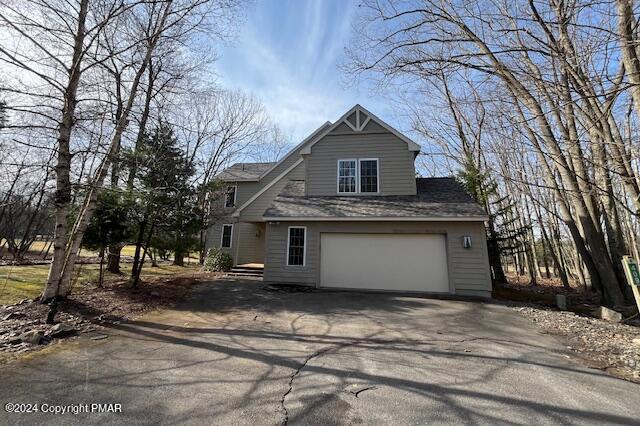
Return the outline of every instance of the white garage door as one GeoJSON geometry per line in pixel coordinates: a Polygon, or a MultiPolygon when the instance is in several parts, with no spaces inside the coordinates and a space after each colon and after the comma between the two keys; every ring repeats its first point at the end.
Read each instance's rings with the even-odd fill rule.
{"type": "Polygon", "coordinates": [[[321,237],[321,286],[341,288],[435,292],[449,292],[445,239],[444,235],[343,234],[323,233],[321,237]]]}

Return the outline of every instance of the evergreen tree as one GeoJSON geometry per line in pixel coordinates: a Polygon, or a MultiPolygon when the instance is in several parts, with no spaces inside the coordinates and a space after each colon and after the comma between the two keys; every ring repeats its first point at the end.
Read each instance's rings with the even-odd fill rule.
{"type": "Polygon", "coordinates": [[[139,186],[136,190],[138,201],[137,215],[138,224],[132,281],[134,285],[138,282],[142,264],[147,250],[154,244],[165,250],[169,247],[174,253],[174,263],[182,266],[184,257],[197,243],[197,233],[202,226],[196,191],[190,182],[195,172],[174,135],[171,127],[165,123],[161,123],[149,134],[144,136],[136,155],[139,186]],[[141,255],[140,250],[144,247],[145,252],[141,255]]]}
{"type": "Polygon", "coordinates": [[[457,178],[474,200],[484,207],[489,217],[486,227],[488,255],[493,278],[496,283],[505,283],[506,279],[501,259],[503,255],[511,254],[521,249],[522,244],[520,238],[526,233],[526,229],[514,227],[514,219],[510,213],[513,207],[508,196],[501,197],[498,191],[498,185],[491,177],[480,169],[470,154],[464,160],[462,169],[458,174],[457,178]]]}
{"type": "Polygon", "coordinates": [[[95,212],[83,237],[82,245],[87,248],[99,251],[101,259],[100,268],[100,286],[103,278],[102,268],[105,250],[108,246],[116,244],[123,244],[131,239],[133,225],[132,214],[133,200],[126,194],[116,190],[106,189],[99,194],[95,212]]]}

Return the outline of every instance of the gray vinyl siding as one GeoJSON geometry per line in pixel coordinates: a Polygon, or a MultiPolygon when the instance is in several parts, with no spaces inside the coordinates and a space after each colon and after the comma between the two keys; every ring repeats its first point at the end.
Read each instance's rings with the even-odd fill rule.
{"type": "Polygon", "coordinates": [[[259,182],[240,182],[237,184],[236,205],[235,203],[236,208],[242,205],[258,191],[262,186],[259,182]]]}
{"type": "MultiPolygon", "coordinates": [[[[219,197],[214,207],[215,214],[224,214],[226,217],[217,221],[209,227],[206,246],[207,250],[213,247],[220,247],[222,224],[236,222],[234,226],[231,249],[222,249],[233,256],[236,264],[258,261],[260,258],[264,259],[264,241],[266,230],[262,230],[262,244],[253,244],[255,237],[255,233],[251,234],[249,230],[252,225],[247,223],[239,227],[237,222],[263,222],[262,215],[278,193],[283,189],[289,179],[304,179],[304,164],[301,164],[290,172],[248,206],[240,212],[240,218],[232,218],[231,214],[246,203],[249,199],[301,159],[300,150],[305,146],[301,145],[292,150],[282,161],[264,175],[259,182],[227,182],[226,185],[237,185],[235,208],[224,208],[224,196],[219,197]],[[244,240],[249,237],[249,244],[244,240]]],[[[316,135],[326,130],[328,126],[317,130],[316,135]]]]}
{"type": "MultiPolygon", "coordinates": [[[[277,164],[274,168],[267,172],[258,183],[254,193],[258,191],[271,182],[294,164],[300,159],[300,152],[307,144],[303,145],[300,145],[296,147],[285,156],[281,163],[277,164]]],[[[329,125],[326,125],[314,132],[313,136],[318,135],[327,129],[329,125]]]]}
{"type": "Polygon", "coordinates": [[[237,264],[254,263],[264,263],[265,234],[265,223],[255,223],[239,222],[237,225],[238,231],[237,264]]]}
{"type": "Polygon", "coordinates": [[[302,162],[283,177],[275,183],[259,196],[250,204],[241,211],[240,219],[244,221],[263,221],[262,217],[265,211],[272,203],[275,198],[282,190],[289,180],[303,180],[305,177],[304,162],[302,162]]]}
{"type": "Polygon", "coordinates": [[[233,224],[232,240],[230,248],[221,248],[222,251],[231,255],[234,260],[234,265],[248,263],[264,263],[265,237],[266,232],[264,223],[258,223],[236,222],[236,218],[226,217],[221,219],[209,227],[206,244],[207,251],[212,248],[220,248],[222,228],[224,224],[233,224]]]}
{"type": "Polygon", "coordinates": [[[264,276],[264,281],[318,286],[319,280],[320,232],[358,233],[425,234],[444,234],[446,239],[448,271],[450,283],[456,294],[463,295],[490,297],[491,282],[484,226],[483,222],[306,222],[267,223],[267,246],[264,276]],[[287,234],[289,226],[307,226],[306,257],[306,264],[303,268],[286,266],[287,234]],[[462,238],[465,234],[472,237],[472,246],[469,250],[462,248],[462,238]]]}
{"type": "Polygon", "coordinates": [[[218,212],[223,211],[225,215],[231,214],[235,209],[243,204],[259,190],[260,186],[258,182],[228,182],[224,184],[223,191],[221,194],[217,195],[214,204],[214,211],[218,212]],[[226,198],[225,193],[227,186],[236,186],[236,191],[235,206],[230,208],[225,208],[225,202],[226,198]]]}
{"type": "Polygon", "coordinates": [[[230,217],[224,217],[212,224],[208,229],[206,245],[207,251],[212,248],[219,248],[224,252],[230,254],[235,259],[235,251],[238,240],[238,223],[235,223],[235,219],[230,217]],[[224,224],[233,224],[231,247],[229,248],[222,248],[220,247],[221,243],[222,228],[224,224]]]}
{"type": "Polygon", "coordinates": [[[416,195],[414,159],[414,153],[408,150],[407,143],[403,141],[390,132],[338,132],[334,131],[324,137],[313,146],[310,155],[305,155],[306,173],[306,190],[308,196],[337,196],[337,163],[339,159],[378,158],[379,164],[379,195],[416,195]]]}
{"type": "Polygon", "coordinates": [[[265,261],[264,278],[264,282],[272,282],[294,284],[316,285],[317,279],[318,264],[317,264],[319,245],[317,241],[317,232],[313,227],[305,223],[282,223],[275,225],[269,223],[267,226],[267,245],[265,261]],[[288,226],[307,226],[306,258],[305,266],[286,266],[287,254],[288,226]]]}
{"type": "MultiPolygon", "coordinates": [[[[265,174],[259,182],[244,183],[247,189],[242,191],[242,201],[236,203],[237,207],[241,207],[245,202],[295,164],[301,158],[300,152],[307,144],[298,146],[288,153],[284,159],[265,174]]],[[[295,173],[290,172],[285,177],[275,184],[278,190],[276,191],[272,188],[268,190],[262,195],[248,206],[243,209],[240,214],[241,220],[256,221],[262,221],[262,214],[284,186],[289,179],[304,179],[304,165],[296,167],[295,173]],[[257,211],[261,208],[263,209],[257,215],[257,211]],[[302,169],[302,174],[298,173],[302,169]],[[257,202],[258,206],[254,206],[257,202]]],[[[329,126],[324,126],[312,135],[316,135],[326,130],[329,126]]]]}

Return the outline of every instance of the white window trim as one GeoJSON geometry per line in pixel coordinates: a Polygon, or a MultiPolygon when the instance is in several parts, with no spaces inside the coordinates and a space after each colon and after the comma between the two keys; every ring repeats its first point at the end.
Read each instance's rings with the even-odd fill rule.
{"type": "Polygon", "coordinates": [[[357,194],[359,191],[358,177],[359,175],[358,169],[359,167],[359,163],[357,158],[350,158],[348,159],[338,159],[336,165],[337,163],[336,180],[336,189],[338,194],[357,194]],[[340,169],[340,162],[355,162],[356,175],[355,173],[356,188],[355,192],[340,192],[340,178],[341,177],[339,173],[340,169]]]}
{"type": "Polygon", "coordinates": [[[287,229],[287,239],[286,262],[286,266],[295,267],[306,267],[306,259],[307,237],[307,226],[289,226],[287,229]],[[303,258],[303,265],[289,265],[290,236],[290,229],[304,229],[304,235],[303,258]]]}
{"type": "Polygon", "coordinates": [[[233,244],[233,231],[234,225],[232,224],[222,224],[220,245],[221,248],[232,248],[233,244]],[[231,227],[230,239],[229,240],[229,245],[228,247],[224,247],[223,245],[224,235],[224,230],[227,226],[231,227]]]}
{"type": "Polygon", "coordinates": [[[379,158],[348,158],[344,159],[337,159],[336,180],[336,186],[337,194],[344,195],[375,195],[380,194],[380,163],[379,158]],[[360,171],[360,161],[376,161],[377,183],[377,192],[361,192],[360,171]],[[348,161],[352,161],[356,163],[356,192],[341,192],[340,189],[340,174],[339,174],[341,162],[346,162],[348,161]]]}
{"type": "Polygon", "coordinates": [[[237,185],[227,185],[226,187],[224,201],[225,199],[224,204],[225,208],[232,208],[236,207],[237,189],[238,189],[237,185]],[[233,204],[230,206],[227,205],[227,198],[228,192],[230,188],[233,188],[233,204]]]}
{"type": "Polygon", "coordinates": [[[358,177],[358,192],[366,195],[373,194],[380,194],[380,172],[379,168],[380,162],[378,158],[359,158],[358,161],[358,169],[357,173],[358,177]],[[361,161],[376,161],[376,169],[377,187],[377,191],[373,192],[361,192],[361,180],[360,173],[361,167],[360,165],[361,161]]]}

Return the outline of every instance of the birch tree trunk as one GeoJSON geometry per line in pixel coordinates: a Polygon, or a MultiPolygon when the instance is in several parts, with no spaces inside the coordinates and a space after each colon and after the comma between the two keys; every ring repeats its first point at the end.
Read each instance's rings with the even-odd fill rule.
{"type": "Polygon", "coordinates": [[[131,85],[127,103],[117,124],[108,150],[95,173],[89,185],[89,189],[74,225],[68,236],[61,263],[55,274],[48,281],[41,300],[45,301],[55,296],[66,297],[70,290],[71,280],[84,233],[94,212],[98,195],[106,177],[114,154],[119,149],[123,133],[128,124],[128,119],[138,92],[138,87],[162,32],[167,18],[171,10],[171,0],[165,6],[154,32],[148,40],[145,54],[131,85]]]}
{"type": "Polygon", "coordinates": [[[69,212],[71,200],[71,187],[70,176],[71,162],[70,143],[77,102],[77,92],[81,77],[82,58],[86,31],[85,27],[88,10],[88,0],[81,0],[78,17],[78,25],[76,30],[73,51],[73,58],[69,74],[69,79],[64,96],[64,104],[57,143],[58,154],[56,167],[55,216],[55,230],[53,242],[54,250],[46,285],[40,299],[43,303],[57,296],[61,296],[59,289],[64,263],[65,253],[69,239],[69,212]]]}

